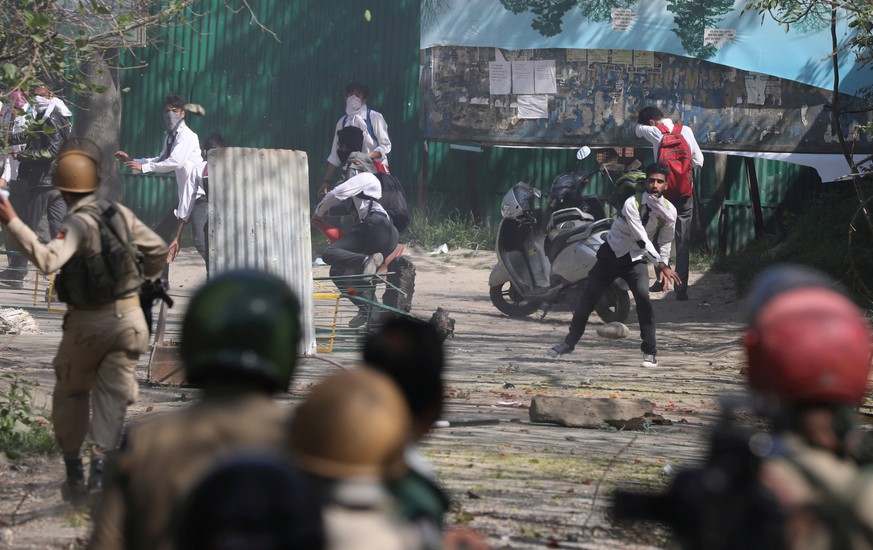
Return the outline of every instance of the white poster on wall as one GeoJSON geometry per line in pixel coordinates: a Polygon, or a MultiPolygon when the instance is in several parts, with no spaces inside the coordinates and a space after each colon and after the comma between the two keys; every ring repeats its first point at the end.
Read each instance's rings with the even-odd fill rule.
{"type": "Polygon", "coordinates": [[[490,79],[489,86],[490,95],[506,95],[511,93],[512,84],[511,77],[511,63],[506,61],[493,61],[489,63],[489,75],[490,79]]]}
{"type": "Polygon", "coordinates": [[[556,77],[556,69],[555,60],[539,60],[534,62],[535,94],[557,94],[556,77]]]}
{"type": "Polygon", "coordinates": [[[517,94],[531,94],[535,93],[534,76],[534,61],[513,61],[511,69],[512,87],[512,93],[517,94]]]}
{"type": "Polygon", "coordinates": [[[548,118],[548,95],[519,95],[517,101],[518,117],[521,119],[533,119],[548,118]]]}

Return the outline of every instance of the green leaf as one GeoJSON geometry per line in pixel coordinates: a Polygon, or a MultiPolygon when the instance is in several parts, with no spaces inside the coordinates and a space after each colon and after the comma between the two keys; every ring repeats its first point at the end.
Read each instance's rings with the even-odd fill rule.
{"type": "Polygon", "coordinates": [[[3,64],[2,68],[4,80],[11,80],[15,79],[19,72],[19,68],[15,65],[7,62],[3,64]]]}
{"type": "Polygon", "coordinates": [[[46,14],[40,13],[34,13],[30,19],[29,26],[33,28],[48,28],[51,24],[51,20],[46,14]]]}

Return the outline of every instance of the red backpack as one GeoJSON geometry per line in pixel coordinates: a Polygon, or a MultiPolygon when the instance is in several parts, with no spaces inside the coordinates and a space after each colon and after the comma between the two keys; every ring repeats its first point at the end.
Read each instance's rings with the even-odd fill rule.
{"type": "Polygon", "coordinates": [[[670,170],[667,189],[665,195],[668,200],[688,197],[692,196],[693,191],[692,176],[692,155],[690,147],[685,138],[681,135],[682,125],[677,123],[671,133],[663,123],[656,126],[663,133],[659,146],[658,162],[667,166],[670,170]]]}

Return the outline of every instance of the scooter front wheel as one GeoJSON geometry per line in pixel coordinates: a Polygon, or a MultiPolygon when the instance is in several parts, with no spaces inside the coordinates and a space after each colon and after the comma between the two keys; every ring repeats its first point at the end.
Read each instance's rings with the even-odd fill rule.
{"type": "Polygon", "coordinates": [[[490,287],[490,298],[494,306],[503,313],[511,317],[523,317],[528,316],[537,311],[540,307],[540,303],[527,300],[519,293],[509,281],[490,287]]]}
{"type": "Polygon", "coordinates": [[[604,323],[619,322],[623,323],[627,320],[630,310],[630,301],[628,292],[613,284],[608,287],[595,307],[595,311],[604,323]]]}

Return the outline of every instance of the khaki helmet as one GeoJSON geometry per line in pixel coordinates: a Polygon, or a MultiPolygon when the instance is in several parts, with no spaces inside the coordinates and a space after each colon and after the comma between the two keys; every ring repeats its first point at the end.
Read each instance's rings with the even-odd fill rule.
{"type": "Polygon", "coordinates": [[[332,376],[318,384],[296,411],[291,427],[293,455],[302,469],[319,476],[332,479],[343,479],[361,477],[396,478],[406,472],[403,456],[405,446],[411,435],[411,420],[404,398],[394,383],[387,376],[365,367],[361,367],[332,376]]]}
{"type": "Polygon", "coordinates": [[[100,183],[100,173],[102,161],[102,154],[98,145],[87,138],[75,137],[68,140],[61,148],[57,157],[53,180],[53,186],[58,190],[76,193],[84,193],[91,192],[97,189],[100,183]]]}

